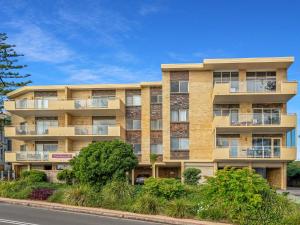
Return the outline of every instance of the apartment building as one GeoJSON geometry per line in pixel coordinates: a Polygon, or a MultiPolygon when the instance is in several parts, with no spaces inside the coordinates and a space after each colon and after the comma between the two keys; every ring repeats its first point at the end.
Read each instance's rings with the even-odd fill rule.
{"type": "Polygon", "coordinates": [[[5,102],[5,109],[11,113],[13,125],[5,128],[5,135],[12,139],[12,152],[6,153],[6,161],[11,163],[16,172],[29,169],[40,169],[54,172],[68,166],[68,161],[78,153],[81,148],[94,141],[121,139],[133,145],[134,151],[139,160],[139,165],[131,174],[133,183],[138,176],[172,177],[181,177],[185,169],[191,167],[201,168],[202,177],[214,175],[217,170],[227,166],[252,168],[268,180],[270,184],[283,189],[286,188],[286,168],[288,162],[296,159],[296,115],[287,113],[287,102],[297,94],[297,81],[287,81],[287,70],[294,60],[293,56],[272,58],[206,59],[202,63],[188,64],[161,64],[162,82],[149,82],[134,84],[121,84],[33,86],[22,87],[8,94],[10,100],[5,102]],[[155,165],[151,165],[150,154],[158,155],[155,165]]]}

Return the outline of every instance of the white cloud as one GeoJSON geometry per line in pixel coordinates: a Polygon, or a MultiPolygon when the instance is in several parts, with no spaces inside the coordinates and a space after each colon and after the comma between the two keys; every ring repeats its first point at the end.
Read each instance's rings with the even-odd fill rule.
{"type": "Polygon", "coordinates": [[[132,69],[125,67],[107,64],[102,65],[95,66],[92,68],[81,68],[74,66],[68,66],[61,68],[66,74],[70,74],[68,75],[67,80],[72,83],[76,83],[80,84],[87,83],[128,83],[135,82],[133,83],[144,81],[150,81],[161,80],[161,77],[159,67],[157,70],[151,69],[132,69]]]}
{"type": "Polygon", "coordinates": [[[155,4],[145,4],[141,6],[138,12],[140,15],[145,16],[152,14],[154,14],[160,12],[162,9],[161,5],[155,4]]]}
{"type": "Polygon", "coordinates": [[[43,30],[39,27],[33,24],[13,23],[15,24],[11,24],[16,28],[16,32],[10,38],[12,43],[15,43],[17,47],[16,46],[17,51],[25,55],[27,59],[34,61],[46,62],[51,63],[62,63],[70,61],[75,55],[73,51],[69,48],[68,48],[66,44],[56,38],[51,34],[43,30]]]}

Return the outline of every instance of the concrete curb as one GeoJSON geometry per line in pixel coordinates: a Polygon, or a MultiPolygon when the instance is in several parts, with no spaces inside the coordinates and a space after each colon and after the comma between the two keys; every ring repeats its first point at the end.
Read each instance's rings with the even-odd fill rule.
{"type": "Polygon", "coordinates": [[[73,206],[56,203],[52,203],[40,201],[27,200],[23,200],[4,198],[0,198],[0,203],[5,203],[19,205],[42,208],[53,210],[57,210],[71,212],[75,212],[95,215],[127,219],[144,221],[149,222],[153,222],[165,224],[188,225],[188,224],[193,225],[231,225],[224,223],[218,223],[206,221],[201,221],[190,219],[179,219],[165,216],[157,215],[147,215],[121,211],[99,208],[83,207],[73,206]]]}

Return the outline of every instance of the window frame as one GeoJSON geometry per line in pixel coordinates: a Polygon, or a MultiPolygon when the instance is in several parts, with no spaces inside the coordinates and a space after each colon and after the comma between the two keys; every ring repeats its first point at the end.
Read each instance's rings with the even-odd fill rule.
{"type": "Polygon", "coordinates": [[[187,109],[179,109],[177,110],[171,110],[171,116],[170,114],[171,120],[171,122],[175,123],[182,122],[189,122],[189,110],[187,109]],[[181,113],[182,113],[185,112],[185,120],[181,120],[181,113]],[[177,113],[177,120],[174,120],[172,116],[173,113],[177,113]]]}
{"type": "Polygon", "coordinates": [[[126,119],[126,130],[141,130],[141,119],[126,119]],[[134,128],[134,121],[139,121],[139,128],[134,128]],[[130,124],[130,126],[127,125],[130,124]]]}
{"type": "Polygon", "coordinates": [[[189,139],[188,137],[184,138],[180,137],[171,137],[171,151],[189,151],[189,139]],[[173,142],[175,140],[179,141],[178,142],[178,148],[172,148],[174,147],[173,142]],[[183,147],[183,143],[186,142],[188,146],[188,148],[181,148],[183,147]]]}
{"type": "Polygon", "coordinates": [[[189,81],[187,80],[176,80],[172,81],[171,79],[170,84],[170,92],[173,93],[189,93],[189,81]],[[176,91],[172,90],[172,83],[178,83],[178,91],[176,91]],[[181,90],[182,83],[187,83],[187,90],[186,92],[181,90]]]}
{"type": "Polygon", "coordinates": [[[150,130],[162,130],[163,125],[162,124],[162,119],[158,119],[154,120],[151,120],[150,123],[150,130]],[[158,128],[156,128],[153,126],[154,124],[157,125],[158,123],[158,128]]]}
{"type": "Polygon", "coordinates": [[[137,95],[134,95],[126,96],[126,106],[141,106],[141,95],[135,94],[137,95]],[[136,104],[134,100],[134,99],[138,99],[138,103],[136,104]]]}

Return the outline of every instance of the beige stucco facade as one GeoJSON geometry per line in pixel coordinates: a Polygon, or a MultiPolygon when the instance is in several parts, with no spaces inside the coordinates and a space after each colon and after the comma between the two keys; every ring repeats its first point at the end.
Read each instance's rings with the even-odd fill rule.
{"type": "Polygon", "coordinates": [[[297,94],[297,81],[287,81],[287,70],[294,60],[292,56],[273,58],[211,59],[205,59],[203,63],[187,64],[161,64],[162,82],[147,82],[134,84],[29,86],[21,88],[9,93],[9,100],[5,102],[5,108],[12,116],[12,126],[4,128],[6,136],[12,139],[12,152],[6,153],[6,161],[11,163],[16,171],[33,168],[56,171],[65,167],[70,159],[91,142],[120,139],[132,144],[139,160],[139,167],[131,173],[133,182],[139,176],[181,177],[186,168],[194,167],[202,169],[202,177],[214,175],[218,169],[228,166],[252,168],[262,175],[273,185],[280,188],[286,188],[286,163],[296,159],[296,145],[294,139],[297,119],[295,114],[287,114],[287,102],[297,94]],[[151,166],[150,153],[160,155],[155,163],[151,166]]]}

